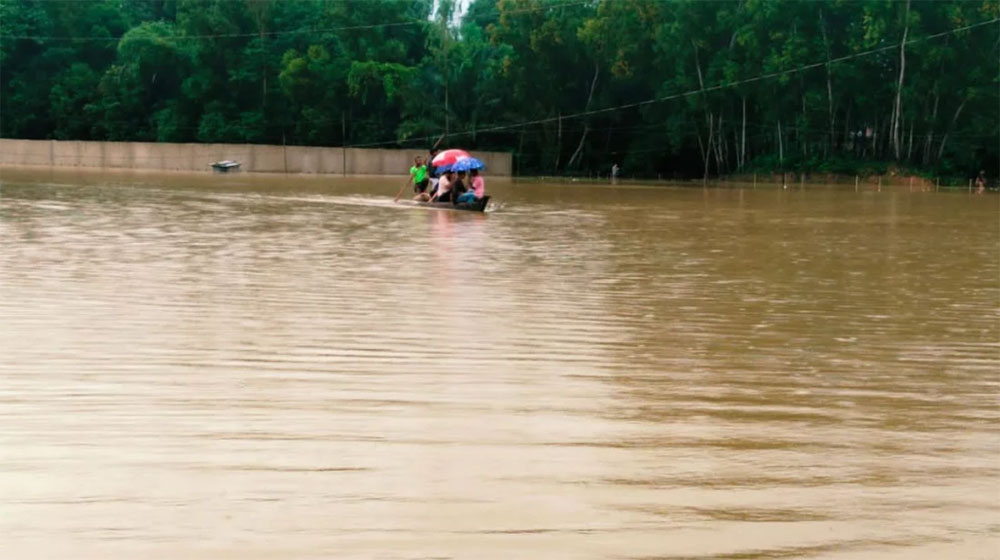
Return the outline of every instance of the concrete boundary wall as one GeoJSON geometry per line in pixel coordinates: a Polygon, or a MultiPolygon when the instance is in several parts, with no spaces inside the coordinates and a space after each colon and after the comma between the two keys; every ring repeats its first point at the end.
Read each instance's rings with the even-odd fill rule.
{"type": "MultiPolygon", "coordinates": [[[[341,148],[296,146],[213,144],[197,144],[0,139],[0,165],[137,169],[137,170],[211,171],[210,163],[223,160],[234,160],[241,163],[241,170],[246,172],[369,175],[397,175],[407,173],[415,155],[428,156],[423,150],[341,148]]],[[[511,176],[512,156],[509,152],[472,152],[487,165],[487,173],[496,176],[511,176]]]]}

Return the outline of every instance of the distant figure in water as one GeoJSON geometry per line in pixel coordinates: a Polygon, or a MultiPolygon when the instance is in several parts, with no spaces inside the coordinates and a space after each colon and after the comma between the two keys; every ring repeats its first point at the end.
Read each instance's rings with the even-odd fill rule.
{"type": "Polygon", "coordinates": [[[611,169],[611,184],[615,184],[617,183],[617,179],[620,169],[617,163],[614,163],[611,169]]]}
{"type": "Polygon", "coordinates": [[[985,170],[981,170],[975,181],[976,189],[976,194],[984,194],[986,187],[986,181],[985,170]]]}

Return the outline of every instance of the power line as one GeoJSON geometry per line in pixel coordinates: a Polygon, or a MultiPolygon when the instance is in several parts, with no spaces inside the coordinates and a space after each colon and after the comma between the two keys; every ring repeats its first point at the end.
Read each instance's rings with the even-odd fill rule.
{"type": "MultiPolygon", "coordinates": [[[[624,109],[634,108],[730,88],[825,66],[831,64],[835,64],[900,48],[900,43],[890,45],[801,66],[791,69],[766,73],[754,77],[645,100],[599,109],[503,125],[499,125],[453,133],[449,135],[466,135],[505,130],[575,118],[618,111],[624,109]]],[[[943,32],[905,41],[906,45],[914,44],[989,25],[1000,23],[1000,17],[994,19],[953,29],[943,32]]],[[[390,141],[354,144],[354,147],[365,147],[396,144],[399,140],[390,141]]],[[[405,142],[434,139],[439,135],[404,139],[405,142]]]]}

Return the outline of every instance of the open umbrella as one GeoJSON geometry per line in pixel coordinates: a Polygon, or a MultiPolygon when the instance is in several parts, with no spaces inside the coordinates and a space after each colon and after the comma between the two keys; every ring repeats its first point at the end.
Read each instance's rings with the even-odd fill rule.
{"type": "Polygon", "coordinates": [[[460,159],[468,158],[472,157],[467,151],[459,149],[449,149],[440,152],[434,156],[431,162],[436,168],[441,168],[453,164],[460,159]]]}
{"type": "Polygon", "coordinates": [[[460,159],[450,166],[450,171],[461,172],[467,171],[475,169],[478,170],[485,168],[485,164],[479,159],[472,157],[460,159]]]}

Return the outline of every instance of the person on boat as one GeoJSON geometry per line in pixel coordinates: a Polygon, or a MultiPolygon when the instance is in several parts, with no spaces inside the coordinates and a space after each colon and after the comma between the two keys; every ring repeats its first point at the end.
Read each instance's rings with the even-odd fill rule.
{"type": "Polygon", "coordinates": [[[410,170],[410,180],[414,187],[414,192],[418,194],[426,192],[429,182],[427,165],[424,164],[421,156],[416,156],[414,159],[414,165],[410,170]]]}
{"type": "Polygon", "coordinates": [[[433,162],[434,157],[441,151],[436,148],[432,148],[429,152],[429,156],[427,160],[427,170],[431,188],[429,192],[433,195],[433,193],[437,186],[439,177],[439,174],[436,167],[433,162]]]}
{"type": "Polygon", "coordinates": [[[473,169],[469,171],[469,189],[454,200],[459,204],[472,204],[481,199],[486,195],[486,186],[478,169],[473,169]]]}
{"type": "Polygon", "coordinates": [[[457,202],[458,198],[464,194],[467,193],[468,189],[466,185],[466,171],[459,171],[454,181],[451,186],[453,202],[457,202]]]}
{"type": "Polygon", "coordinates": [[[477,200],[482,199],[485,195],[485,189],[484,180],[477,169],[472,169],[470,172],[470,180],[469,191],[459,196],[457,200],[458,203],[473,203],[477,200]]]}
{"type": "Polygon", "coordinates": [[[451,194],[452,185],[455,180],[455,173],[449,170],[440,177],[436,191],[429,200],[432,202],[448,202],[452,201],[451,194]]]}

